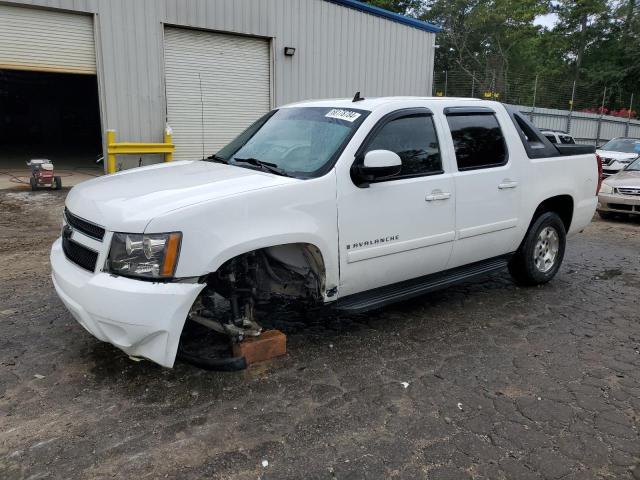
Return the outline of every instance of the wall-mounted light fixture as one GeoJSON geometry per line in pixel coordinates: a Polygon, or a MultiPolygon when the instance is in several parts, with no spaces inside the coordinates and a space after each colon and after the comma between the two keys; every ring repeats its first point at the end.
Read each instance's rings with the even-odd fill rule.
{"type": "Polygon", "coordinates": [[[284,51],[285,56],[293,56],[295,53],[296,49],[293,47],[286,47],[285,46],[284,51]]]}

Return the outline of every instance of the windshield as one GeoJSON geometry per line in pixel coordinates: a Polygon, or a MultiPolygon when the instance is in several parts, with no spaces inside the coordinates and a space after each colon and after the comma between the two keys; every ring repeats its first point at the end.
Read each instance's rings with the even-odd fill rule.
{"type": "Polygon", "coordinates": [[[626,170],[639,171],[640,171],[640,158],[638,158],[626,167],[626,170]]]}
{"type": "Polygon", "coordinates": [[[369,113],[363,110],[338,108],[314,107],[302,107],[298,108],[286,108],[270,112],[252,125],[215,155],[215,159],[226,161],[230,164],[248,168],[259,168],[258,162],[276,167],[287,175],[302,178],[310,178],[322,175],[332,167],[335,160],[351,137],[369,113]],[[245,162],[250,159],[253,163],[245,162]]]}
{"type": "Polygon", "coordinates": [[[636,153],[640,154],[640,139],[628,138],[618,138],[612,140],[608,142],[600,148],[601,150],[618,152],[629,153],[636,153]]]}

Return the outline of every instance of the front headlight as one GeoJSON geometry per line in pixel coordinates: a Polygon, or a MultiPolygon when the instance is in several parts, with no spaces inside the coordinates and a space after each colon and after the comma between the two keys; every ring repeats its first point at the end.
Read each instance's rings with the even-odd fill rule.
{"type": "Polygon", "coordinates": [[[146,278],[170,278],[174,275],[180,250],[182,234],[178,232],[158,234],[140,234],[114,233],[112,240],[107,265],[107,270],[118,275],[146,278]]]}
{"type": "Polygon", "coordinates": [[[613,187],[604,182],[601,185],[600,192],[598,193],[608,194],[612,194],[613,192],[613,187]]]}

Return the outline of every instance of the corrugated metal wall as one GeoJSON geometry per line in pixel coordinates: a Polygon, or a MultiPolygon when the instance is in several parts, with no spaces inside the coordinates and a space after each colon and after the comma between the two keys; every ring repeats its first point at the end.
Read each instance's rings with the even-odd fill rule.
{"type": "Polygon", "coordinates": [[[28,70],[88,74],[96,74],[96,61],[92,18],[86,15],[65,13],[49,10],[24,8],[0,4],[0,68],[5,69],[28,70]]]}
{"type": "Polygon", "coordinates": [[[532,112],[530,106],[515,105],[515,107],[523,113],[531,118],[533,122],[538,128],[567,131],[574,137],[577,143],[594,144],[600,144],[613,138],[626,136],[640,138],[640,120],[629,120],[625,118],[603,115],[602,119],[598,114],[579,112],[572,112],[568,130],[567,128],[569,115],[569,110],[537,108],[532,112]],[[598,133],[598,123],[600,123],[600,128],[598,133]]]}
{"type": "Polygon", "coordinates": [[[262,38],[209,32],[168,26],[165,30],[165,73],[167,104],[167,119],[173,130],[173,141],[176,146],[174,159],[195,159],[204,158],[219,150],[239,134],[259,116],[266,114],[270,110],[271,102],[270,72],[271,70],[270,41],[262,38]]]}
{"type": "Polygon", "coordinates": [[[358,89],[365,96],[400,95],[430,95],[432,78],[434,34],[321,0],[17,0],[4,3],[41,6],[96,14],[96,43],[103,127],[116,129],[119,139],[130,141],[161,141],[166,111],[163,59],[163,24],[182,26],[272,38],[274,106],[303,99],[350,96],[358,89]],[[284,46],[296,47],[295,57],[284,57],[284,46]]]}

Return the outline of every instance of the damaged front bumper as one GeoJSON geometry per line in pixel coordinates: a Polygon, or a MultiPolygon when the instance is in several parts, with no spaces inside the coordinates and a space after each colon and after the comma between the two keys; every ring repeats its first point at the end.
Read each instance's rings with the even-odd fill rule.
{"type": "Polygon", "coordinates": [[[129,355],[144,357],[170,369],[174,363],[182,330],[190,308],[205,285],[196,283],[157,283],[114,276],[107,273],[89,273],[71,262],[64,256],[60,238],[52,246],[51,254],[52,278],[57,293],[69,311],[79,323],[99,340],[111,343],[129,355]]]}

